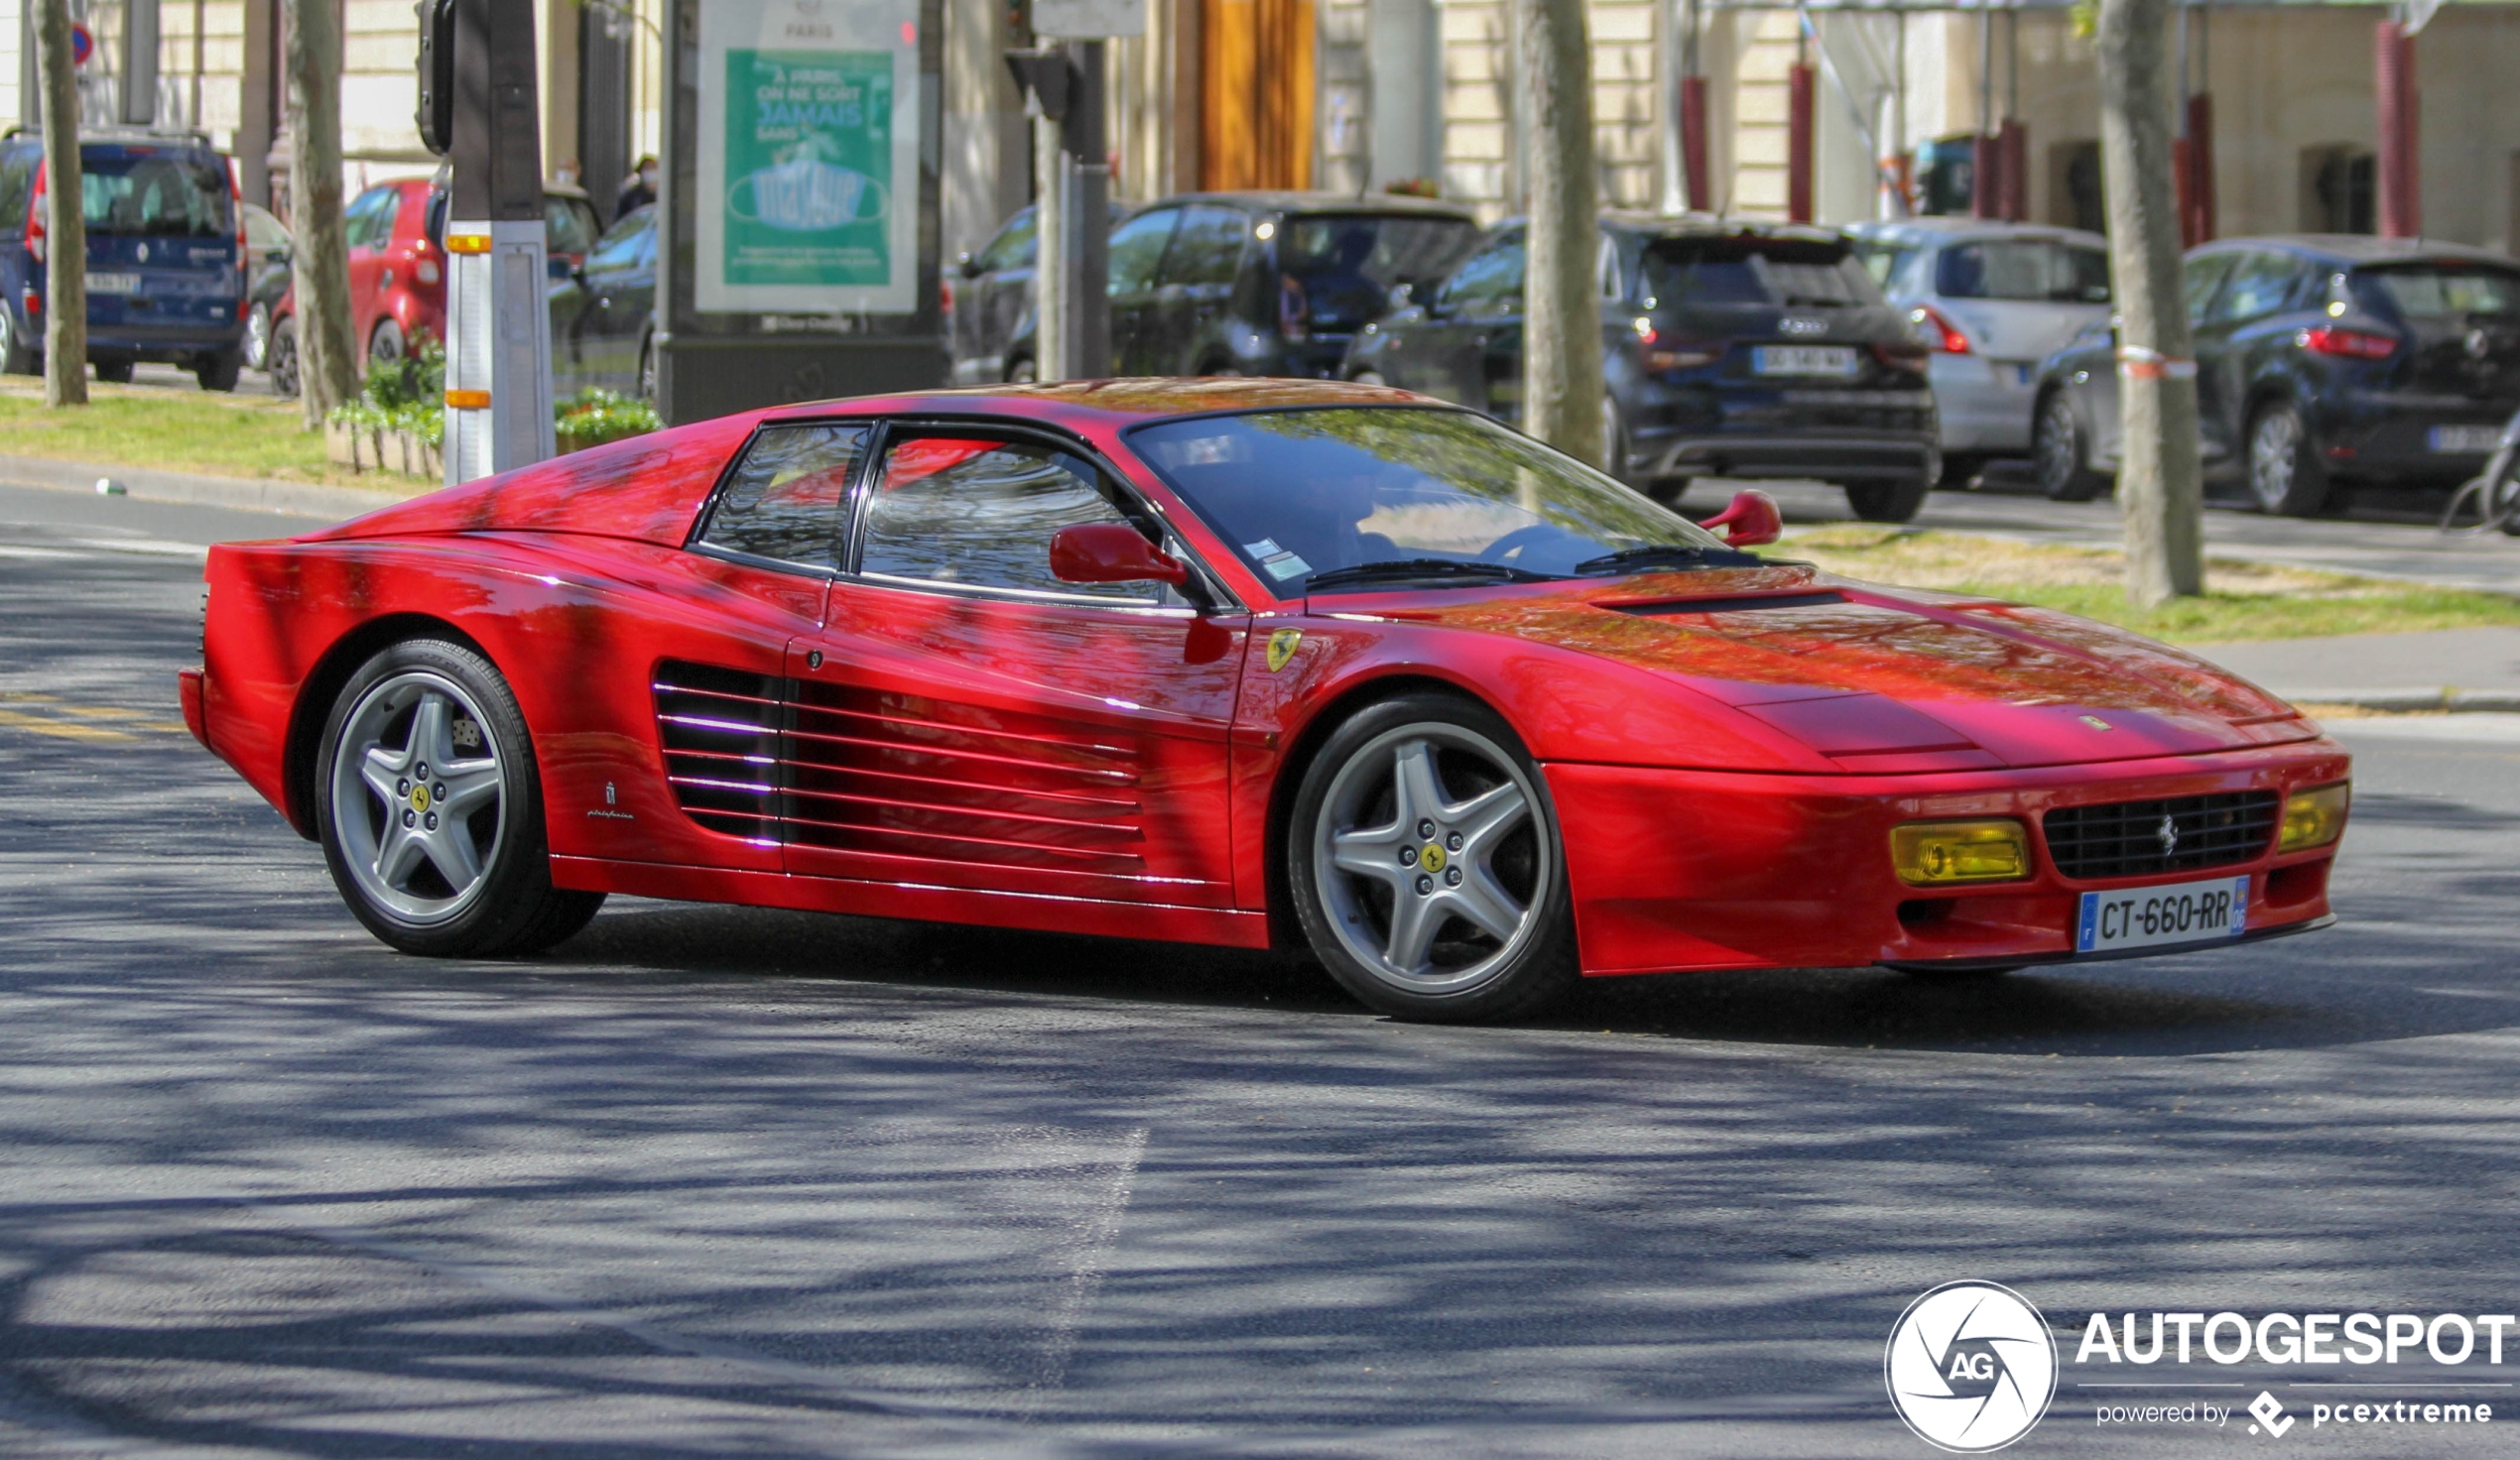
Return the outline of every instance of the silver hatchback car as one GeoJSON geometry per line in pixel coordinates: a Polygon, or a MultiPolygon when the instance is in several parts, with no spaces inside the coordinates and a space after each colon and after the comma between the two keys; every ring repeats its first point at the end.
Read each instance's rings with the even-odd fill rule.
{"type": "Polygon", "coordinates": [[[2096,234],[2050,226],[1954,217],[1924,217],[1853,225],[1857,250],[1893,304],[1906,312],[1929,349],[1929,374],[1940,420],[1946,484],[1964,485],[1992,458],[2030,455],[2041,363],[2088,325],[2107,319],[2111,305],[2106,241],[2096,234]]]}

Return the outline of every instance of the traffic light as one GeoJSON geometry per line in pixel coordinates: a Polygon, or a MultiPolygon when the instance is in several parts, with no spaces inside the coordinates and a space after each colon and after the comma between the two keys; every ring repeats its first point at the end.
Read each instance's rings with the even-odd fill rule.
{"type": "Polygon", "coordinates": [[[417,127],[424,146],[434,155],[445,156],[452,148],[454,117],[455,0],[419,0],[415,7],[419,23],[417,127]]]}

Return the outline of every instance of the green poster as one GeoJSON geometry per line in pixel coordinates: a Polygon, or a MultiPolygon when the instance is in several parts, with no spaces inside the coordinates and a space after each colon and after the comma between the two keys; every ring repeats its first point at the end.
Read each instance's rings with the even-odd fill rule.
{"type": "Polygon", "coordinates": [[[884,288],[893,283],[893,209],[917,203],[899,197],[894,175],[895,57],[889,52],[730,50],[725,51],[726,79],[722,169],[709,169],[723,181],[721,277],[715,283],[730,287],[884,288]]]}

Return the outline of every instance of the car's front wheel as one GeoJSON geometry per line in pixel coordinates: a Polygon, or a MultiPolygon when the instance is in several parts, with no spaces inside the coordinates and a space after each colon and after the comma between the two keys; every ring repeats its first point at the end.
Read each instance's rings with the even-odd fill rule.
{"type": "Polygon", "coordinates": [[[201,390],[230,394],[236,389],[244,366],[244,356],[241,350],[229,350],[201,357],[195,364],[194,373],[201,390]]]}
{"type": "Polygon", "coordinates": [[[2299,408],[2289,401],[2275,401],[2261,408],[2251,423],[2248,440],[2248,478],[2253,496],[2265,513],[2294,517],[2316,517],[2327,504],[2331,487],[2317,445],[2299,408]]]}
{"type": "Polygon", "coordinates": [[[1856,516],[1864,521],[1884,523],[1904,523],[1913,519],[1921,509],[1939,473],[1939,465],[1937,472],[1891,481],[1848,483],[1845,488],[1850,507],[1856,516]]]}
{"type": "Polygon", "coordinates": [[[408,355],[406,338],[400,324],[390,317],[380,321],[371,335],[367,350],[369,369],[399,366],[408,355]]]}
{"type": "Polygon", "coordinates": [[[1350,994],[1380,1012],[1406,1019],[1459,1022],[1508,1018],[1531,1011],[1564,992],[1578,975],[1561,836],[1538,769],[1504,719],[1472,700],[1421,692],[1373,703],[1336,727],[1306,770],[1287,827],[1288,878],[1299,922],[1316,955],[1350,994]]]}
{"type": "Polygon", "coordinates": [[[2087,450],[2070,399],[2061,390],[2050,395],[2042,404],[2034,423],[2033,452],[2040,488],[2049,499],[2062,502],[2091,501],[2110,485],[2107,477],[2089,467],[2087,450]]]}
{"type": "Polygon", "coordinates": [[[493,956],[536,952],[581,929],[601,905],[603,894],[566,891],[552,885],[538,773],[523,717],[503,677],[482,656],[456,643],[423,639],[391,645],[368,660],[343,686],[327,718],[318,753],[315,803],[318,834],[333,879],[354,914],[381,940],[404,952],[434,956],[493,956]]]}
{"type": "Polygon", "coordinates": [[[296,398],[301,388],[299,355],[295,319],[294,315],[280,318],[274,326],[269,351],[267,368],[275,393],[284,398],[296,398]]]}
{"type": "Polygon", "coordinates": [[[258,303],[252,305],[248,318],[244,343],[244,362],[247,368],[257,370],[265,369],[269,361],[272,324],[271,312],[268,304],[258,303]]]}

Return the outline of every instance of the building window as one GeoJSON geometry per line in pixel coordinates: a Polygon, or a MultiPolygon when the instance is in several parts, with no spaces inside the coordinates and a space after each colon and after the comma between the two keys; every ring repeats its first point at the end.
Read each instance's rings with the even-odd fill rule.
{"type": "Polygon", "coordinates": [[[2056,144],[2052,149],[2052,199],[2053,221],[2061,225],[2092,232],[2106,232],[2106,213],[2102,178],[2100,145],[2095,139],[2056,144]]]}
{"type": "Polygon", "coordinates": [[[2307,232],[2365,234],[2376,233],[2376,159],[2373,153],[2345,144],[2305,149],[2301,155],[2301,227],[2307,232]]]}

